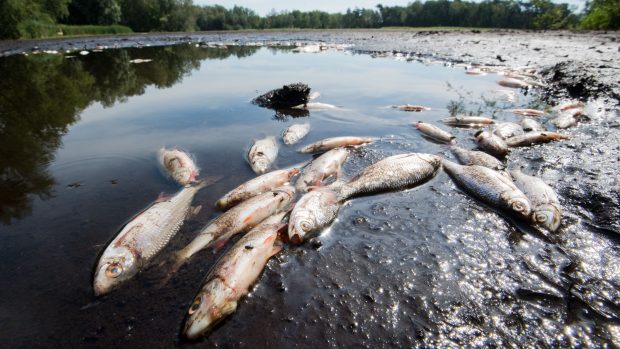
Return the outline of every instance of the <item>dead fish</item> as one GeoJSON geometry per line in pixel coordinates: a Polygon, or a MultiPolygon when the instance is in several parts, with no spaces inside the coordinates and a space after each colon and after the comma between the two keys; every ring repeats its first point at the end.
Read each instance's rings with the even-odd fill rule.
{"type": "Polygon", "coordinates": [[[462,165],[477,165],[486,167],[497,170],[505,168],[504,167],[503,163],[493,156],[481,151],[469,150],[455,146],[451,146],[450,149],[457,159],[462,165]]]}
{"type": "Polygon", "coordinates": [[[582,113],[582,109],[578,108],[571,108],[573,109],[568,109],[560,113],[557,117],[552,120],[552,122],[557,128],[561,129],[565,129],[573,126],[577,124],[579,117],[582,113]]]}
{"type": "Polygon", "coordinates": [[[360,174],[341,186],[338,195],[341,200],[345,200],[356,195],[364,195],[413,187],[433,177],[441,165],[441,158],[435,155],[420,153],[410,153],[391,156],[377,162],[365,168],[360,174]]]}
{"type": "Polygon", "coordinates": [[[544,111],[533,109],[525,109],[521,108],[523,109],[509,109],[505,111],[511,112],[518,115],[527,116],[543,116],[548,114],[544,111]]]}
{"type": "Polygon", "coordinates": [[[316,189],[302,196],[296,204],[292,211],[289,219],[288,232],[289,241],[294,244],[301,244],[307,235],[320,229],[327,226],[335,219],[341,205],[335,193],[328,187],[316,189]]]}
{"type": "Polygon", "coordinates": [[[319,93],[321,92],[315,91],[311,93],[310,93],[308,97],[309,100],[313,100],[319,98],[321,94],[319,93]]]}
{"type": "Polygon", "coordinates": [[[540,143],[544,143],[548,142],[552,140],[558,140],[569,139],[569,137],[558,133],[550,132],[529,132],[522,135],[511,137],[506,140],[506,144],[511,147],[529,146],[530,145],[540,143]]]}
{"type": "Polygon", "coordinates": [[[498,80],[497,82],[500,86],[512,88],[529,88],[531,85],[528,83],[518,79],[510,78],[504,78],[506,79],[498,80]]]}
{"type": "Polygon", "coordinates": [[[406,104],[405,105],[393,106],[392,107],[403,111],[418,112],[429,110],[431,110],[431,108],[423,106],[418,105],[414,105],[406,104]]]}
{"type": "Polygon", "coordinates": [[[511,213],[528,221],[531,210],[531,205],[526,195],[517,188],[512,181],[498,172],[483,166],[472,165],[468,166],[459,165],[444,159],[443,164],[444,169],[456,184],[466,192],[491,206],[511,213]]]}
{"type": "Polygon", "coordinates": [[[554,233],[560,226],[562,213],[558,197],[552,188],[539,178],[527,175],[518,170],[509,171],[514,179],[515,185],[526,194],[532,206],[532,221],[543,226],[554,233]]]}
{"type": "Polygon", "coordinates": [[[216,202],[216,206],[220,209],[225,210],[253,197],[283,185],[289,181],[294,176],[301,171],[297,168],[291,168],[293,169],[276,170],[257,177],[246,182],[237,187],[226,194],[216,202]]]}
{"type": "Polygon", "coordinates": [[[106,248],[98,261],[93,282],[94,291],[96,295],[101,295],[109,292],[134,276],[150,262],[168,243],[173,236],[179,231],[190,211],[190,206],[197,191],[218,179],[205,179],[193,186],[186,186],[172,197],[160,198],[146,209],[138,214],[125,225],[114,239],[106,248]]]}
{"type": "Polygon", "coordinates": [[[510,122],[504,122],[506,123],[501,123],[495,126],[493,133],[503,139],[505,139],[516,135],[520,135],[524,133],[523,128],[518,124],[510,122]]]}
{"type": "Polygon", "coordinates": [[[520,123],[524,131],[528,132],[537,131],[544,131],[546,130],[544,126],[538,121],[530,118],[526,118],[522,120],[521,119],[520,123]]]}
{"type": "Polygon", "coordinates": [[[309,187],[316,186],[321,186],[326,178],[333,176],[337,178],[339,174],[341,167],[348,155],[348,151],[343,148],[336,148],[325,153],[312,161],[303,171],[296,183],[297,190],[304,192],[308,191],[309,187]]]}
{"type": "Polygon", "coordinates": [[[310,123],[305,123],[303,124],[294,124],[288,127],[283,133],[283,142],[287,145],[292,145],[297,143],[309,133],[310,129],[310,123]]]}
{"type": "Polygon", "coordinates": [[[307,102],[309,103],[298,105],[291,108],[295,109],[314,110],[321,110],[338,109],[338,107],[334,105],[325,103],[315,102],[307,102]]]}
{"type": "Polygon", "coordinates": [[[230,237],[238,233],[249,230],[268,217],[281,210],[289,204],[293,200],[295,193],[295,188],[290,185],[284,185],[273,190],[251,198],[232,208],[211,222],[201,230],[198,234],[187,246],[177,253],[177,262],[173,270],[175,270],[197,252],[211,245],[217,248],[223,246],[230,237]]]}
{"type": "Polygon", "coordinates": [[[509,151],[508,146],[504,140],[498,136],[489,131],[479,130],[474,136],[476,141],[480,148],[494,156],[498,157],[502,157],[508,154],[509,151]]]}
{"type": "Polygon", "coordinates": [[[256,140],[248,152],[248,159],[254,172],[258,174],[263,174],[272,166],[276,159],[278,152],[278,146],[274,136],[269,136],[260,140],[256,140]]]}
{"type": "Polygon", "coordinates": [[[336,137],[324,139],[311,144],[306,146],[299,149],[298,152],[303,153],[318,153],[328,151],[328,150],[340,147],[355,146],[363,145],[365,144],[374,142],[377,139],[373,137],[365,137],[345,136],[343,137],[336,137]]]}
{"type": "Polygon", "coordinates": [[[278,232],[286,224],[260,224],[239,240],[235,244],[225,255],[221,257],[209,273],[203,285],[189,308],[183,331],[184,336],[190,339],[195,339],[207,332],[217,323],[235,311],[241,298],[249,293],[252,286],[257,280],[270,258],[282,250],[282,246],[277,240],[278,232]]]}
{"type": "Polygon", "coordinates": [[[134,60],[130,60],[130,63],[136,64],[147,63],[152,61],[152,59],[132,59],[134,60]]]}
{"type": "Polygon", "coordinates": [[[438,127],[431,124],[418,121],[415,126],[422,134],[435,140],[446,143],[452,143],[455,138],[456,137],[438,127]]]}
{"type": "Polygon", "coordinates": [[[177,149],[168,150],[164,148],[160,148],[158,155],[160,164],[169,176],[173,178],[178,183],[185,186],[189,184],[195,180],[199,174],[199,170],[195,164],[191,156],[187,153],[181,150],[177,149]]]}
{"type": "Polygon", "coordinates": [[[553,109],[555,109],[559,111],[565,111],[570,109],[574,109],[578,108],[581,109],[584,107],[584,103],[579,101],[567,101],[560,104],[553,109]]]}
{"type": "Polygon", "coordinates": [[[449,117],[442,120],[443,123],[449,126],[456,127],[481,127],[485,125],[493,124],[496,122],[493,120],[485,117],[477,116],[457,116],[455,117],[449,117]]]}
{"type": "Polygon", "coordinates": [[[465,72],[467,75],[471,75],[482,76],[487,75],[487,72],[474,68],[470,69],[469,69],[465,72]]]}

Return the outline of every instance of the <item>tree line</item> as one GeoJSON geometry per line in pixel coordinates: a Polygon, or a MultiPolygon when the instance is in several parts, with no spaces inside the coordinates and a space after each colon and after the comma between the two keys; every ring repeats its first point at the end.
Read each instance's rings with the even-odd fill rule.
{"type": "Polygon", "coordinates": [[[620,0],[591,0],[586,2],[585,10],[579,14],[574,13],[568,4],[557,4],[547,0],[486,0],[479,2],[460,0],[417,0],[405,6],[387,6],[379,5],[371,9],[349,9],[344,13],[329,13],[321,11],[273,11],[265,16],[260,16],[253,10],[238,5],[228,9],[220,5],[197,6],[190,0],[0,0],[0,38],[14,38],[23,37],[25,32],[34,31],[33,27],[58,23],[81,25],[103,25],[122,24],[138,32],[159,31],[232,30],[249,29],[296,28],[338,29],[343,28],[375,28],[393,26],[444,26],[537,29],[620,29],[620,0]]]}

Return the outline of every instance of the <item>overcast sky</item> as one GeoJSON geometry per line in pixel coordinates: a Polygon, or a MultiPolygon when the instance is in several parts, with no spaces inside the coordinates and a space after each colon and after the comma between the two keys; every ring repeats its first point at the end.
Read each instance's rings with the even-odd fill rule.
{"type": "MultiPolygon", "coordinates": [[[[396,5],[405,6],[413,0],[320,0],[274,0],[270,1],[258,0],[194,0],[194,3],[200,5],[209,5],[218,4],[230,8],[235,5],[238,5],[252,9],[262,15],[267,15],[273,8],[277,11],[298,9],[303,11],[316,10],[320,10],[332,13],[335,12],[345,12],[347,8],[373,8],[379,3],[385,6],[392,6],[396,5]]],[[[558,3],[568,3],[576,6],[581,9],[586,0],[551,0],[558,3]]]]}

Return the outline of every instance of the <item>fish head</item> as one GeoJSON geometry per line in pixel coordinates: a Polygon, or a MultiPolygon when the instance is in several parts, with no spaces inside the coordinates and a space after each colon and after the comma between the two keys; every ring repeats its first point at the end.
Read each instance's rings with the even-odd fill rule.
{"type": "Polygon", "coordinates": [[[289,237],[289,241],[294,244],[300,244],[303,242],[305,235],[311,232],[316,229],[317,225],[314,215],[313,216],[309,210],[300,211],[295,212],[295,215],[290,217],[288,232],[289,237]]]}
{"type": "Polygon", "coordinates": [[[124,246],[120,246],[108,251],[104,252],[107,256],[104,255],[97,266],[93,282],[94,291],[96,296],[100,296],[109,292],[125,281],[134,276],[138,271],[139,267],[138,262],[133,253],[124,246]]]}
{"type": "Polygon", "coordinates": [[[261,152],[257,152],[252,158],[251,162],[251,166],[256,173],[258,174],[262,174],[266,172],[270,165],[270,162],[268,158],[261,152]]]}
{"type": "Polygon", "coordinates": [[[510,209],[519,216],[528,219],[530,215],[531,211],[531,206],[529,201],[526,197],[522,196],[514,196],[509,198],[507,202],[510,209]]]}
{"type": "Polygon", "coordinates": [[[559,209],[554,205],[546,204],[536,207],[532,213],[532,219],[534,223],[539,224],[550,230],[551,232],[555,232],[559,228],[561,221],[561,213],[559,209]]]}
{"type": "Polygon", "coordinates": [[[183,333],[186,338],[191,339],[196,339],[214,327],[217,323],[236,310],[237,304],[234,290],[226,286],[220,278],[214,278],[207,283],[201,290],[192,303],[188,311],[183,333]]]}
{"type": "Polygon", "coordinates": [[[281,208],[285,207],[287,205],[294,199],[296,191],[295,187],[289,184],[287,184],[277,188],[272,191],[273,195],[277,198],[278,202],[278,207],[281,208]]]}
{"type": "Polygon", "coordinates": [[[187,167],[176,167],[173,172],[171,176],[175,179],[174,180],[181,184],[185,185],[190,183],[191,181],[195,179],[196,175],[195,171],[187,167]]]}

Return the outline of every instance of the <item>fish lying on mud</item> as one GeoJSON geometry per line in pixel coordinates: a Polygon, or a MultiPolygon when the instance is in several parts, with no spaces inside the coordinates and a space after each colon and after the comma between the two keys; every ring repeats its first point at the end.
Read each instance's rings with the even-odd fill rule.
{"type": "Polygon", "coordinates": [[[248,152],[248,159],[253,170],[258,174],[263,174],[272,166],[276,159],[278,152],[278,146],[274,136],[269,136],[260,140],[256,140],[248,152]]]}
{"type": "Polygon", "coordinates": [[[529,118],[525,118],[520,121],[520,124],[525,132],[540,131],[546,131],[546,128],[539,121],[529,118]]]}
{"type": "Polygon", "coordinates": [[[558,133],[550,132],[529,132],[522,135],[511,137],[506,139],[506,144],[511,147],[529,146],[533,144],[544,143],[554,140],[560,140],[569,139],[569,137],[558,133]]]}
{"type": "Polygon", "coordinates": [[[159,163],[169,176],[173,178],[178,183],[184,186],[188,185],[195,180],[199,174],[199,170],[195,164],[195,163],[190,155],[182,150],[176,149],[169,150],[165,148],[161,148],[158,153],[159,163]]]}
{"type": "Polygon", "coordinates": [[[336,137],[324,139],[303,147],[298,150],[298,152],[303,153],[316,153],[325,152],[332,149],[340,147],[357,146],[366,144],[374,142],[378,138],[370,137],[365,137],[345,136],[343,137],[336,137]]]}
{"type": "Polygon", "coordinates": [[[485,117],[477,116],[457,116],[455,117],[449,117],[442,120],[443,123],[449,126],[456,127],[481,127],[485,125],[493,124],[496,122],[493,120],[485,117]]]}
{"type": "Polygon", "coordinates": [[[444,159],[443,164],[444,169],[456,184],[466,192],[493,207],[506,211],[526,220],[529,221],[529,216],[531,212],[531,205],[525,194],[518,189],[510,179],[496,171],[486,167],[474,165],[468,166],[459,165],[444,159]]]}
{"type": "Polygon", "coordinates": [[[554,233],[560,227],[562,213],[558,197],[552,188],[539,178],[527,175],[518,170],[509,171],[514,179],[515,185],[527,196],[532,206],[532,219],[533,223],[541,225],[554,233]]]}
{"type": "Polygon", "coordinates": [[[423,106],[417,105],[406,104],[404,105],[392,106],[392,108],[398,109],[403,111],[414,112],[418,112],[430,110],[432,108],[423,106]]]}
{"type": "Polygon", "coordinates": [[[294,124],[288,127],[283,133],[283,142],[287,145],[293,145],[297,143],[302,139],[309,133],[310,129],[310,123],[305,123],[303,124],[294,124]]]}
{"type": "Polygon", "coordinates": [[[518,124],[510,122],[505,122],[496,125],[493,131],[493,133],[503,139],[505,139],[516,135],[520,135],[524,133],[522,126],[518,124]]]}
{"type": "Polygon", "coordinates": [[[238,204],[239,203],[283,185],[291,180],[291,178],[301,171],[297,168],[277,170],[262,175],[246,182],[237,187],[226,194],[216,202],[216,206],[221,210],[225,210],[238,204]]]}
{"type": "Polygon", "coordinates": [[[451,146],[450,149],[457,159],[462,165],[478,165],[497,170],[505,167],[502,162],[493,156],[481,151],[469,150],[456,146],[451,146]]]}
{"type": "Polygon", "coordinates": [[[577,101],[566,101],[562,103],[553,108],[556,110],[561,111],[565,111],[571,109],[581,109],[585,106],[583,102],[577,101]]]}
{"type": "Polygon", "coordinates": [[[337,148],[328,151],[315,159],[303,170],[296,183],[297,190],[304,192],[308,191],[309,187],[318,186],[323,185],[323,181],[329,177],[338,177],[342,166],[348,155],[348,151],[344,148],[337,148]]]}
{"type": "Polygon", "coordinates": [[[533,109],[509,109],[505,111],[511,112],[518,115],[527,116],[543,116],[548,114],[544,111],[533,109]]]}
{"type": "Polygon", "coordinates": [[[197,191],[218,180],[214,178],[204,179],[196,185],[185,187],[173,196],[159,199],[146,209],[134,217],[125,225],[114,239],[105,249],[97,264],[93,281],[93,287],[96,295],[102,295],[109,292],[138,273],[142,269],[165,247],[171,239],[180,229],[191,210],[191,203],[197,191]]]}
{"type": "Polygon", "coordinates": [[[557,128],[561,129],[565,129],[573,126],[578,123],[579,117],[582,113],[582,109],[578,108],[572,108],[561,112],[558,116],[551,121],[557,128]]]}
{"type": "Polygon", "coordinates": [[[336,194],[328,187],[322,187],[309,192],[301,197],[295,205],[292,211],[289,219],[288,232],[289,241],[294,244],[301,244],[307,235],[327,226],[335,219],[340,208],[341,204],[336,194]]]}
{"type": "Polygon", "coordinates": [[[425,136],[437,141],[445,143],[452,143],[455,138],[452,134],[438,127],[431,124],[418,121],[415,125],[416,129],[417,129],[425,136]]]}
{"type": "Polygon", "coordinates": [[[196,339],[208,331],[221,320],[235,311],[241,298],[249,293],[251,287],[255,284],[270,258],[282,250],[282,246],[277,239],[279,230],[287,226],[283,224],[265,224],[261,223],[236,242],[233,247],[222,256],[211,270],[197,295],[189,308],[182,335],[189,339],[196,339]]]}
{"type": "Polygon", "coordinates": [[[498,80],[497,82],[500,86],[512,88],[527,88],[531,87],[531,84],[521,80],[513,78],[504,78],[506,79],[498,80]]]}
{"type": "Polygon", "coordinates": [[[340,186],[338,195],[341,200],[345,200],[358,195],[365,195],[413,187],[433,177],[437,172],[441,165],[441,158],[435,155],[420,153],[409,153],[391,156],[381,160],[365,168],[362,172],[346,183],[340,186]]]}
{"type": "Polygon", "coordinates": [[[503,139],[489,131],[484,131],[480,130],[474,135],[476,143],[478,144],[480,148],[494,156],[499,157],[503,157],[509,153],[509,149],[507,144],[503,139]]]}

